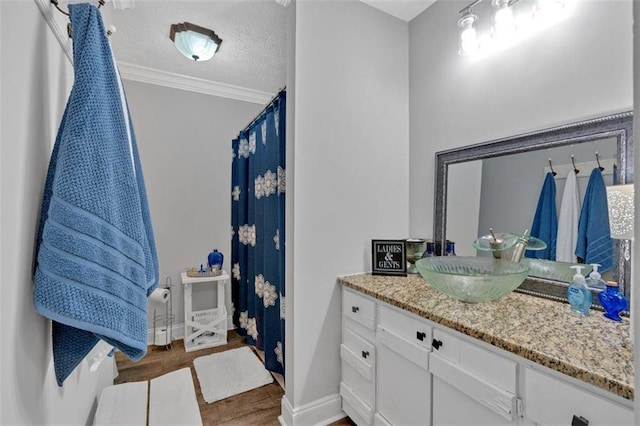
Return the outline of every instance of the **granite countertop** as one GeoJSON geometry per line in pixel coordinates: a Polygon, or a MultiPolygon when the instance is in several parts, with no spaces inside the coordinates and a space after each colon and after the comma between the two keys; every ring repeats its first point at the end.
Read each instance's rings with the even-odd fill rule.
{"type": "Polygon", "coordinates": [[[418,315],[422,317],[480,340],[552,369],[599,387],[630,400],[634,398],[634,384],[633,345],[630,338],[630,321],[625,317],[621,323],[606,319],[600,311],[591,311],[591,315],[584,317],[571,312],[568,304],[515,292],[494,301],[475,304],[466,304],[451,298],[429,286],[421,276],[396,277],[392,276],[375,276],[368,273],[337,278],[340,284],[418,315]]]}

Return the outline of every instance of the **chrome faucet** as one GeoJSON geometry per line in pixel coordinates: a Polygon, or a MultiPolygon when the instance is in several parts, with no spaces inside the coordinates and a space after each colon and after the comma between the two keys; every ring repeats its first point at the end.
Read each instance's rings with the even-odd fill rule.
{"type": "Polygon", "coordinates": [[[492,228],[489,229],[492,239],[489,244],[492,250],[493,258],[508,260],[519,263],[529,242],[529,231],[527,228],[524,233],[516,238],[517,240],[510,255],[507,252],[504,246],[506,242],[502,239],[497,237],[496,236],[492,228]]]}

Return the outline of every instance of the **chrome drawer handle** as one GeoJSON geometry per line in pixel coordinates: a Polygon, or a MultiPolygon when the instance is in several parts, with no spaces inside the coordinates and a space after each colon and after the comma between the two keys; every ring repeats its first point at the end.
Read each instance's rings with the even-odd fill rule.
{"type": "Polygon", "coordinates": [[[352,311],[353,313],[357,313],[359,311],[359,307],[357,306],[352,306],[352,311]]]}

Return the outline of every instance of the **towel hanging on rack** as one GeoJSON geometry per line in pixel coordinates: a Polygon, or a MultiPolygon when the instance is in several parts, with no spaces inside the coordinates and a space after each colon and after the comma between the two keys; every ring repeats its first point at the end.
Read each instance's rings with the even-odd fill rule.
{"type": "Polygon", "coordinates": [[[52,320],[54,369],[59,387],[101,338],[135,361],[145,356],[147,345],[147,297],[158,284],[158,262],[139,155],[118,73],[98,9],[91,4],[69,4],[71,21],[73,25],[74,83],[54,145],[46,180],[38,233],[37,262],[33,298],[36,312],[52,320]]]}
{"type": "Polygon", "coordinates": [[[528,250],[524,253],[526,257],[542,259],[555,260],[556,250],[557,224],[556,199],[556,185],[552,173],[547,173],[544,182],[539,198],[538,203],[530,233],[531,236],[539,238],[547,244],[546,248],[542,250],[528,250]]]}
{"type": "Polygon", "coordinates": [[[556,261],[569,262],[576,262],[575,252],[578,235],[578,226],[580,214],[580,200],[576,176],[575,172],[572,170],[567,173],[566,181],[562,197],[558,222],[557,238],[556,257],[556,261]]]}
{"type": "Polygon", "coordinates": [[[575,255],[587,264],[596,263],[601,265],[599,269],[600,272],[605,272],[612,268],[613,264],[613,244],[610,234],[606,189],[602,174],[597,167],[592,170],[587,187],[580,215],[578,230],[578,237],[576,247],[575,255]]]}

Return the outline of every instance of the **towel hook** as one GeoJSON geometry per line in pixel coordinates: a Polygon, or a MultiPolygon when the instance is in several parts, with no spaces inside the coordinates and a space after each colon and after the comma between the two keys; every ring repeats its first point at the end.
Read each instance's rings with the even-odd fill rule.
{"type": "MultiPolygon", "coordinates": [[[[59,4],[59,0],[50,0],[50,1],[58,11],[67,16],[70,16],[69,13],[60,8],[59,4]]],[[[67,33],[70,39],[71,37],[72,39],[72,28],[71,23],[67,23],[67,33]]],[[[99,9],[105,4],[105,0],[98,0],[98,9],[99,9]]],[[[113,31],[107,31],[107,35],[111,35],[115,30],[113,31]]]]}
{"type": "Polygon", "coordinates": [[[574,171],[577,175],[580,171],[576,168],[575,162],[574,155],[571,155],[572,164],[573,164],[574,171]]]}
{"type": "Polygon", "coordinates": [[[599,159],[599,156],[598,151],[595,151],[595,155],[598,166],[598,167],[601,172],[605,170],[605,168],[601,166],[599,159]]]}
{"type": "Polygon", "coordinates": [[[551,158],[548,159],[549,165],[549,167],[553,176],[555,177],[557,174],[554,170],[552,166],[552,162],[551,158]]]}

